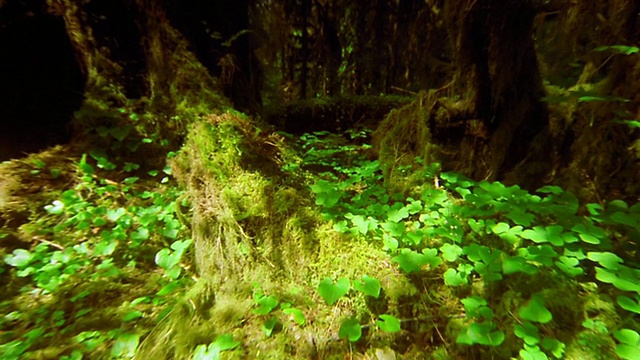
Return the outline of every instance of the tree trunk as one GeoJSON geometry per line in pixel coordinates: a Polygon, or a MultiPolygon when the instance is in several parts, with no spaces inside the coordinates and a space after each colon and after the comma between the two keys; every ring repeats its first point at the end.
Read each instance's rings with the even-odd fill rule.
{"type": "Polygon", "coordinates": [[[307,95],[309,51],[309,35],[308,31],[310,11],[311,4],[311,0],[302,0],[302,25],[301,48],[301,62],[300,85],[300,99],[306,99],[307,95]]]}
{"type": "MultiPolygon", "coordinates": [[[[530,155],[534,139],[547,126],[548,116],[546,105],[540,100],[544,93],[532,36],[535,8],[531,1],[511,0],[466,0],[447,2],[446,16],[458,67],[455,83],[469,103],[464,112],[467,121],[477,119],[474,131],[479,138],[489,141],[464,140],[474,155],[467,157],[467,162],[473,163],[475,169],[474,177],[503,180],[507,174],[530,155]]],[[[527,174],[541,180],[549,168],[536,168],[536,174],[527,174]]]]}

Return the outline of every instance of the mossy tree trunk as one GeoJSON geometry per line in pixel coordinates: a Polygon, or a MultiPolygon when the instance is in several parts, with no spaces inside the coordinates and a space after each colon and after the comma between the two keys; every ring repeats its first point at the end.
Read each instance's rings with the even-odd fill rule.
{"type": "MultiPolygon", "coordinates": [[[[502,179],[530,154],[534,140],[548,124],[548,114],[545,104],[541,101],[544,91],[536,57],[532,33],[536,10],[532,1],[510,0],[498,0],[486,1],[465,0],[446,3],[445,14],[458,68],[455,78],[457,88],[463,95],[464,103],[458,110],[458,120],[467,128],[473,123],[474,130],[464,132],[466,137],[455,139],[448,138],[450,142],[463,142],[463,161],[468,169],[473,169],[472,175],[477,178],[502,179]]],[[[549,169],[542,167],[535,169],[534,178],[541,179],[549,169]]]]}
{"type": "Polygon", "coordinates": [[[330,1],[323,5],[319,2],[316,2],[320,32],[320,39],[321,43],[320,47],[322,51],[327,57],[322,65],[323,71],[321,75],[322,93],[327,96],[333,96],[341,93],[340,88],[339,70],[342,59],[342,45],[340,41],[338,30],[339,25],[335,18],[335,8],[330,1]]]}
{"type": "Polygon", "coordinates": [[[67,0],[46,0],[49,12],[63,18],[70,38],[87,76],[86,99],[89,107],[96,108],[99,103],[114,108],[137,102],[144,110],[166,115],[166,121],[155,124],[157,128],[173,125],[169,120],[185,97],[209,104],[212,110],[223,103],[222,93],[226,94],[239,109],[253,111],[260,106],[259,86],[260,72],[252,52],[248,28],[248,6],[246,2],[233,2],[233,11],[228,9],[232,5],[230,1],[214,2],[216,6],[212,8],[208,2],[189,2],[138,0],[96,0],[88,2],[79,2],[67,0]]]}

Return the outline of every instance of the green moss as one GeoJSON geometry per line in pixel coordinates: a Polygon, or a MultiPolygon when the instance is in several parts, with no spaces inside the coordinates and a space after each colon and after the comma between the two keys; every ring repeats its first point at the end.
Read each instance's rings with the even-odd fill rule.
{"type": "Polygon", "coordinates": [[[554,324],[556,328],[553,331],[557,338],[568,339],[576,330],[581,328],[581,324],[585,315],[583,299],[577,290],[576,284],[567,282],[567,283],[552,287],[543,292],[545,300],[545,305],[553,315],[554,324]]]}
{"type": "Polygon", "coordinates": [[[300,193],[296,189],[289,187],[284,187],[276,190],[273,196],[273,208],[276,214],[284,214],[291,213],[293,209],[295,209],[297,205],[303,202],[303,198],[301,198],[300,193]]]}
{"type": "Polygon", "coordinates": [[[373,134],[373,145],[378,154],[385,181],[385,185],[391,193],[407,194],[409,190],[424,183],[424,175],[418,170],[427,164],[437,163],[439,159],[439,148],[432,141],[429,126],[431,108],[423,104],[434,102],[433,94],[420,94],[415,101],[399,109],[393,110],[388,114],[377,128],[373,134]]]}
{"type": "Polygon", "coordinates": [[[564,359],[571,360],[598,360],[615,359],[618,357],[615,353],[615,344],[608,333],[602,333],[590,330],[585,330],[578,333],[570,344],[566,347],[564,359]]]}
{"type": "Polygon", "coordinates": [[[235,181],[227,183],[225,188],[221,189],[226,201],[230,206],[236,220],[239,221],[252,217],[267,217],[269,208],[267,202],[271,185],[270,181],[255,173],[241,172],[239,176],[235,177],[235,181]]]}
{"type": "Polygon", "coordinates": [[[584,301],[584,306],[585,318],[591,319],[602,322],[606,327],[607,329],[611,330],[615,329],[620,325],[621,320],[616,310],[615,301],[605,294],[599,294],[594,291],[594,292],[588,294],[584,301]]]}
{"type": "MultiPolygon", "coordinates": [[[[389,256],[367,241],[347,238],[333,230],[314,207],[307,187],[286,185],[285,174],[274,172],[282,153],[287,153],[285,142],[271,142],[268,134],[264,137],[243,118],[230,112],[192,125],[184,147],[173,162],[174,174],[186,185],[194,207],[193,225],[196,263],[203,280],[210,284],[201,289],[194,288],[191,299],[207,298],[197,294],[210,292],[209,301],[191,301],[198,307],[209,307],[191,314],[175,313],[194,324],[206,322],[207,326],[191,325],[198,328],[198,333],[229,332],[242,328],[247,348],[244,355],[253,358],[280,358],[292,356],[292,344],[303,338],[333,338],[342,318],[350,314],[360,317],[366,322],[371,320],[370,310],[363,295],[353,296],[340,303],[338,310],[322,304],[315,288],[323,277],[358,279],[366,274],[380,279],[391,302],[395,304],[400,297],[416,293],[415,288],[387,260],[389,256]],[[252,289],[257,285],[266,293],[301,309],[307,318],[308,325],[301,329],[279,310],[274,310],[282,326],[270,337],[266,337],[261,329],[266,317],[253,314],[252,289]],[[284,147],[272,153],[257,163],[253,156],[266,148],[265,141],[284,147]]],[[[316,350],[312,340],[308,346],[296,345],[295,354],[302,358],[316,350]]],[[[164,329],[170,329],[174,321],[173,317],[164,329]]]]}
{"type": "Polygon", "coordinates": [[[441,346],[437,348],[431,353],[430,358],[432,360],[450,360],[454,358],[448,353],[448,352],[446,348],[441,346]]]}

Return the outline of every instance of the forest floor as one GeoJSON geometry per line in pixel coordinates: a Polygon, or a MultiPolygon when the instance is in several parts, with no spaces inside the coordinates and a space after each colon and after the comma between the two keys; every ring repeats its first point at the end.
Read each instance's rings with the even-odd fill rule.
{"type": "MultiPolygon", "coordinates": [[[[582,204],[575,196],[551,185],[532,194],[516,186],[474,181],[418,159],[402,165],[379,163],[369,143],[368,132],[261,135],[233,115],[210,118],[177,154],[160,144],[171,166],[149,166],[106,148],[57,147],[0,165],[0,281],[0,359],[148,358],[164,346],[168,358],[216,359],[220,358],[493,359],[615,359],[638,359],[640,352],[640,277],[635,248],[640,221],[640,206],[619,201],[606,204],[582,204]],[[222,192],[234,226],[239,224],[240,253],[224,252],[228,259],[256,254],[243,271],[248,288],[230,282],[218,286],[215,300],[193,301],[211,283],[198,258],[207,235],[198,233],[196,220],[206,215],[196,202],[208,200],[222,192]],[[212,174],[202,175],[210,184],[196,200],[188,178],[200,170],[197,158],[212,174]],[[238,292],[225,301],[224,291],[238,292]],[[178,318],[184,328],[174,327],[178,318]]],[[[150,139],[128,139],[140,143],[132,152],[145,151],[150,139]]],[[[228,264],[217,262],[219,272],[228,264]]]]}

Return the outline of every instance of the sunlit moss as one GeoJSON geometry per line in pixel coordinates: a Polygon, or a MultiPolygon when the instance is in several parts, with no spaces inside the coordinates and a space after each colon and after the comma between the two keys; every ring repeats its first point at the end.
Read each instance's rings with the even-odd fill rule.
{"type": "MultiPolygon", "coordinates": [[[[416,289],[389,263],[387,254],[374,242],[346,237],[333,230],[314,207],[308,189],[298,184],[286,185],[288,173],[272,171],[282,160],[281,154],[287,152],[286,143],[255,135],[261,133],[240,116],[229,113],[211,117],[192,125],[185,145],[173,163],[174,173],[187,188],[194,210],[192,223],[196,262],[202,280],[209,284],[201,290],[194,288],[191,298],[199,298],[196,294],[206,288],[210,300],[195,313],[177,312],[148,341],[170,331],[177,320],[197,324],[206,319],[207,324],[215,324],[213,328],[199,327],[200,332],[233,333],[243,338],[245,356],[253,358],[306,358],[315,352],[330,356],[345,351],[344,343],[333,340],[341,321],[348,316],[356,316],[366,323],[374,320],[375,306],[359,294],[345,298],[335,308],[324,305],[316,290],[318,282],[325,277],[356,280],[367,274],[379,279],[385,291],[385,302],[397,307],[402,297],[417,295],[416,289]],[[308,323],[302,328],[279,310],[274,311],[278,324],[272,337],[266,337],[261,329],[268,316],[257,316],[250,311],[255,305],[251,297],[256,285],[265,293],[302,310],[308,323]],[[249,149],[266,149],[274,144],[279,147],[269,152],[265,151],[261,163],[250,162],[249,149]]],[[[180,344],[182,335],[176,332],[173,342],[180,344]]],[[[141,352],[150,356],[154,352],[141,352]]]]}
{"type": "Polygon", "coordinates": [[[433,142],[429,127],[431,108],[435,102],[435,94],[420,93],[415,101],[399,109],[393,110],[388,114],[373,134],[373,144],[378,153],[381,169],[382,167],[386,187],[393,193],[405,193],[410,189],[424,182],[424,178],[411,177],[420,173],[415,170],[423,164],[437,163],[440,157],[438,146],[433,142]]]}

